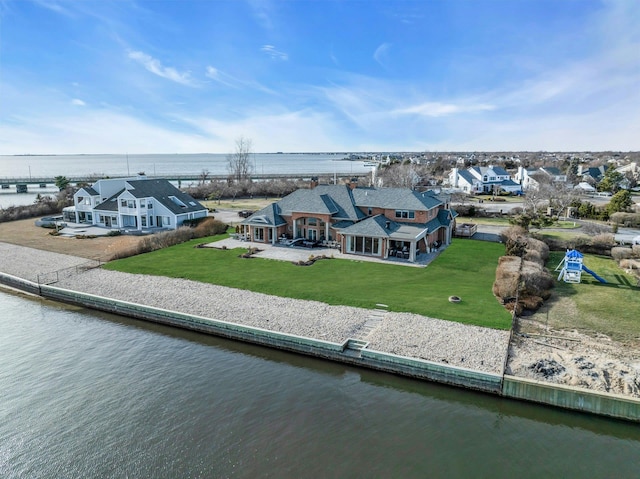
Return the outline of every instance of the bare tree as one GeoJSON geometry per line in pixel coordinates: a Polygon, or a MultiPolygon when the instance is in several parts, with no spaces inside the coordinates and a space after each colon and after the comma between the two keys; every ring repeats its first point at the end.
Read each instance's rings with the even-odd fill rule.
{"type": "Polygon", "coordinates": [[[252,155],[252,141],[242,136],[235,140],[235,152],[227,156],[227,167],[230,178],[237,182],[250,179],[250,176],[253,170],[252,155]]]}
{"type": "Polygon", "coordinates": [[[209,175],[209,170],[205,168],[206,169],[203,169],[199,175],[198,182],[199,180],[199,185],[203,185],[207,180],[209,175]]]}
{"type": "Polygon", "coordinates": [[[421,177],[418,172],[416,166],[411,164],[412,163],[404,164],[396,163],[381,169],[378,175],[379,182],[386,187],[397,187],[412,188],[419,184],[421,180],[421,177]]]}

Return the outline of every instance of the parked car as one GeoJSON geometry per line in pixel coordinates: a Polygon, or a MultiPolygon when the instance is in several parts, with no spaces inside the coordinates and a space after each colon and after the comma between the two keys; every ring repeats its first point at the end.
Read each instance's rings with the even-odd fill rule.
{"type": "Polygon", "coordinates": [[[237,215],[243,218],[247,218],[252,215],[255,211],[249,210],[240,210],[237,215]]]}

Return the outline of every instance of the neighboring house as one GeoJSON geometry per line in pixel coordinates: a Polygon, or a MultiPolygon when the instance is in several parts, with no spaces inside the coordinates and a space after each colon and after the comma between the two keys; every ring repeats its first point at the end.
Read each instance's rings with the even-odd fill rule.
{"type": "Polygon", "coordinates": [[[573,188],[578,191],[580,191],[586,193],[594,193],[596,192],[596,188],[586,182],[581,182],[573,188]]]}
{"type": "Polygon", "coordinates": [[[208,214],[207,209],[189,195],[183,192],[164,179],[147,179],[142,177],[123,179],[107,179],[99,180],[90,187],[82,187],[74,195],[74,207],[65,208],[64,215],[66,220],[78,223],[85,223],[109,228],[133,230],[168,229],[176,229],[186,220],[204,217],[208,214]]]}
{"type": "Polygon", "coordinates": [[[596,184],[602,180],[609,166],[604,165],[597,167],[584,167],[583,165],[579,165],[578,167],[577,176],[583,181],[590,182],[595,182],[596,184]]]}
{"type": "Polygon", "coordinates": [[[558,183],[566,183],[567,179],[567,175],[563,173],[556,167],[524,168],[520,166],[514,178],[514,180],[522,186],[522,190],[526,190],[530,188],[538,188],[540,183],[545,180],[558,183]]]}
{"type": "Polygon", "coordinates": [[[483,167],[475,166],[462,170],[454,167],[449,174],[448,183],[454,189],[469,193],[497,193],[500,191],[515,193],[521,190],[520,185],[512,180],[509,174],[504,168],[496,166],[483,167]]]}
{"type": "Polygon", "coordinates": [[[616,168],[615,171],[622,174],[626,176],[627,174],[632,176],[636,180],[640,179],[640,166],[638,162],[631,162],[623,166],[616,168]]]}
{"type": "Polygon", "coordinates": [[[429,252],[443,244],[449,244],[455,227],[455,212],[450,209],[448,199],[439,198],[432,191],[419,192],[406,188],[387,188],[359,187],[353,179],[350,185],[311,185],[311,189],[300,189],[255,213],[240,224],[250,241],[276,244],[282,238],[303,238],[311,242],[336,243],[343,253],[387,258],[391,256],[405,258],[413,263],[420,253],[429,252]]]}

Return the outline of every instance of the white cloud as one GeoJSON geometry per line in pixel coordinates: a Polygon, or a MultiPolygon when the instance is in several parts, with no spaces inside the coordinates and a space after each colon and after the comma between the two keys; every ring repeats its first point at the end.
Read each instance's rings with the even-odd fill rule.
{"type": "Polygon", "coordinates": [[[141,51],[128,51],[128,57],[136,61],[145,67],[149,71],[161,77],[186,86],[197,86],[195,82],[193,81],[189,72],[180,72],[171,67],[164,67],[160,61],[141,51]]]}
{"type": "Polygon", "coordinates": [[[391,112],[392,114],[401,115],[412,114],[430,117],[438,117],[461,113],[477,112],[486,111],[490,111],[495,109],[494,105],[470,103],[468,104],[462,103],[458,104],[452,103],[430,102],[425,102],[420,104],[409,107],[398,109],[391,112]]]}
{"type": "Polygon", "coordinates": [[[71,101],[72,105],[77,106],[86,106],[86,104],[83,100],[79,99],[74,99],[71,101]]]}
{"type": "Polygon", "coordinates": [[[286,61],[288,60],[288,54],[278,50],[272,45],[263,45],[260,50],[264,52],[268,55],[273,59],[277,60],[286,61]]]}

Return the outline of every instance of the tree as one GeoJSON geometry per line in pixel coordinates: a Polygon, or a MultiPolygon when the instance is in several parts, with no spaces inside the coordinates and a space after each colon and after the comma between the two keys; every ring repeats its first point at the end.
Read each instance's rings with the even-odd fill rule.
{"type": "Polygon", "coordinates": [[[611,168],[606,171],[604,178],[600,182],[597,187],[598,191],[605,192],[603,191],[608,191],[612,193],[616,193],[620,188],[620,183],[624,178],[625,176],[611,168]]]}
{"type": "Polygon", "coordinates": [[[379,181],[386,187],[392,187],[413,188],[421,182],[422,178],[419,172],[419,168],[415,165],[406,162],[404,163],[395,163],[387,166],[381,169],[378,174],[379,181]]]}
{"type": "Polygon", "coordinates": [[[57,176],[54,178],[55,182],[55,186],[58,187],[59,191],[61,191],[65,190],[70,183],[70,181],[64,176],[57,176]]]}
{"type": "Polygon", "coordinates": [[[242,136],[235,140],[235,152],[227,156],[227,167],[230,178],[235,181],[240,182],[244,180],[249,180],[253,170],[252,155],[252,141],[242,136]]]}
{"type": "Polygon", "coordinates": [[[202,185],[207,181],[209,174],[209,170],[207,169],[203,169],[200,174],[198,179],[199,183],[197,184],[202,185]]]}
{"type": "Polygon", "coordinates": [[[620,190],[612,196],[612,197],[606,208],[607,211],[610,215],[616,212],[620,212],[628,210],[633,204],[630,192],[627,190],[620,190]]]}

